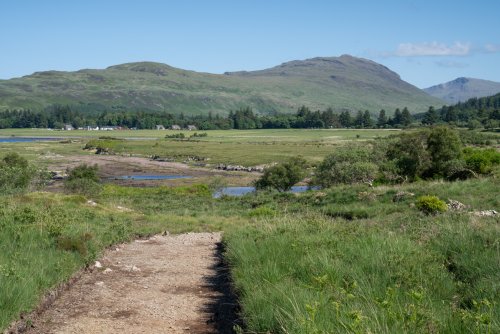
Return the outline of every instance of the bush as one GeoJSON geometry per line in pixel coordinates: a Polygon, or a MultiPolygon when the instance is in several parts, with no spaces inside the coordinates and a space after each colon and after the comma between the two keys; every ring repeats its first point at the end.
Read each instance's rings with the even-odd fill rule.
{"type": "Polygon", "coordinates": [[[8,153],[0,162],[0,194],[7,194],[22,193],[32,189],[37,189],[42,187],[50,178],[49,173],[45,170],[39,169],[32,165],[24,158],[15,153],[8,153]]]}
{"type": "Polygon", "coordinates": [[[183,139],[185,138],[185,134],[183,133],[175,133],[177,134],[167,135],[166,134],[165,138],[170,139],[183,139]]]}
{"type": "Polygon", "coordinates": [[[91,166],[84,164],[78,166],[73,169],[68,171],[68,178],[65,180],[64,187],[67,192],[81,194],[87,196],[95,196],[99,194],[102,189],[99,176],[97,175],[98,169],[98,165],[91,166]]]}
{"type": "Polygon", "coordinates": [[[257,189],[273,188],[282,192],[290,190],[292,186],[301,181],[306,176],[307,162],[301,157],[295,157],[286,162],[278,164],[269,168],[266,168],[261,178],[257,180],[254,184],[257,189]]]}
{"type": "Polygon", "coordinates": [[[464,156],[466,167],[472,170],[477,173],[483,174],[487,174],[491,172],[494,166],[500,164],[500,153],[493,149],[480,149],[466,148],[464,151],[464,156]]]}
{"type": "Polygon", "coordinates": [[[426,149],[427,143],[428,131],[421,131],[414,133],[404,134],[398,137],[397,139],[390,143],[387,149],[387,158],[389,161],[385,167],[392,167],[390,171],[404,179],[408,179],[412,181],[421,176],[430,167],[431,161],[430,155],[426,149]]]}
{"type": "Polygon", "coordinates": [[[441,200],[436,196],[419,196],[421,197],[417,198],[416,205],[417,208],[427,214],[436,214],[442,212],[446,212],[447,210],[447,206],[445,202],[441,200]]]}
{"type": "Polygon", "coordinates": [[[429,152],[431,159],[431,166],[429,172],[429,177],[442,176],[448,176],[457,171],[457,166],[461,164],[457,161],[461,161],[462,148],[462,144],[457,131],[454,130],[447,127],[435,127],[430,132],[427,141],[427,151],[429,152]]]}
{"type": "Polygon", "coordinates": [[[339,148],[334,153],[326,157],[322,163],[317,167],[313,183],[323,187],[328,187],[337,184],[371,183],[377,177],[378,171],[378,166],[372,162],[372,151],[370,148],[355,146],[339,148]]]}

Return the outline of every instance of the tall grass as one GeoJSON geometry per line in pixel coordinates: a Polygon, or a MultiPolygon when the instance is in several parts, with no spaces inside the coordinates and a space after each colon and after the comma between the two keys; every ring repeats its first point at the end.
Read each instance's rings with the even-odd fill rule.
{"type": "Polygon", "coordinates": [[[452,184],[424,183],[396,189],[385,187],[370,189],[359,187],[328,190],[323,196],[306,194],[291,201],[306,203],[315,209],[306,214],[295,213],[262,218],[255,226],[231,230],[225,234],[226,256],[230,264],[249,332],[300,333],[491,333],[500,331],[500,254],[499,250],[500,230],[497,217],[477,217],[466,212],[462,213],[451,212],[435,216],[426,216],[413,207],[414,198],[394,204],[392,197],[397,190],[413,190],[417,196],[428,193],[451,197],[472,205],[472,209],[498,208],[498,201],[495,190],[498,182],[476,180],[452,184]],[[342,218],[334,212],[350,212],[358,210],[367,214],[342,218]],[[366,193],[374,194],[368,201],[366,193]]]}

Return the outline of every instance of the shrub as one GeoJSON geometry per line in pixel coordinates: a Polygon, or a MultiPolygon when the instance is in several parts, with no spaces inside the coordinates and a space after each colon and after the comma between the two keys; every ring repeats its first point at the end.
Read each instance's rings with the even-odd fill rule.
{"type": "Polygon", "coordinates": [[[431,157],[430,177],[441,176],[448,176],[452,173],[456,172],[457,165],[460,160],[462,152],[462,144],[458,135],[457,131],[454,130],[447,127],[435,127],[430,132],[427,141],[427,150],[431,157]]]}
{"type": "Polygon", "coordinates": [[[37,168],[29,163],[26,159],[20,156],[16,153],[8,153],[0,162],[0,194],[5,194],[22,193],[32,189],[37,189],[42,187],[50,178],[49,173],[45,170],[37,168]]]}
{"type": "Polygon", "coordinates": [[[464,151],[464,156],[466,167],[472,170],[477,173],[484,174],[490,173],[495,165],[500,164],[500,153],[493,149],[480,149],[466,148],[464,151]]]}
{"type": "Polygon", "coordinates": [[[441,200],[436,196],[432,196],[426,195],[428,196],[421,196],[417,198],[416,205],[417,208],[427,214],[436,214],[442,212],[446,212],[447,210],[447,206],[445,202],[441,200]]]}
{"type": "Polygon", "coordinates": [[[428,151],[426,150],[428,133],[427,131],[419,131],[419,132],[401,135],[397,139],[390,143],[387,149],[387,157],[389,161],[384,168],[392,167],[393,173],[398,175],[404,179],[414,180],[425,172],[430,167],[431,159],[428,151]]]}
{"type": "Polygon", "coordinates": [[[65,181],[64,186],[67,192],[81,194],[87,196],[95,196],[99,194],[102,188],[98,174],[97,176],[98,167],[97,165],[91,166],[84,164],[78,166],[73,169],[68,171],[68,177],[65,181]]]}
{"type": "Polygon", "coordinates": [[[337,184],[371,183],[376,177],[378,173],[378,166],[372,162],[372,153],[370,148],[357,146],[351,146],[347,147],[339,148],[334,153],[326,157],[322,163],[317,167],[313,183],[324,187],[328,187],[337,184]]]}
{"type": "Polygon", "coordinates": [[[290,190],[292,186],[301,181],[306,176],[307,162],[301,157],[295,157],[286,162],[278,164],[269,168],[266,168],[261,178],[257,180],[254,184],[257,189],[273,188],[282,192],[290,190]]]}
{"type": "Polygon", "coordinates": [[[198,138],[206,137],[209,135],[206,132],[200,133],[195,132],[194,134],[189,137],[193,137],[195,138],[199,137],[198,138]]]}
{"type": "Polygon", "coordinates": [[[184,133],[175,133],[177,134],[167,135],[166,134],[165,138],[170,139],[184,139],[185,137],[184,133]]]}

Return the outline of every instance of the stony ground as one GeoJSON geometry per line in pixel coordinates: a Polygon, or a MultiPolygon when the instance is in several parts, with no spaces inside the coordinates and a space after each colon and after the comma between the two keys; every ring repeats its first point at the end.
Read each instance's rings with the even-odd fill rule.
{"type": "Polygon", "coordinates": [[[90,271],[86,272],[49,307],[33,320],[33,326],[27,333],[231,333],[234,322],[235,301],[227,293],[228,282],[224,280],[224,270],[220,263],[220,233],[189,233],[176,236],[155,236],[151,238],[117,246],[107,252],[90,271]]]}

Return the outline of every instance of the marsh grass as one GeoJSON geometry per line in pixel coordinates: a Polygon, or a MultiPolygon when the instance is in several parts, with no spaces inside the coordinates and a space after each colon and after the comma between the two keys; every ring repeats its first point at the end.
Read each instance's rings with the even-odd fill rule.
{"type": "Polygon", "coordinates": [[[459,200],[470,205],[472,210],[499,207],[496,192],[497,182],[490,179],[451,183],[425,182],[399,187],[342,187],[315,193],[307,193],[288,200],[288,213],[271,216],[263,216],[253,225],[229,230],[224,237],[227,248],[226,256],[230,264],[248,332],[297,333],[492,333],[500,331],[500,301],[498,293],[500,255],[499,250],[500,231],[498,217],[477,217],[466,212],[449,212],[436,216],[426,216],[413,206],[416,197],[430,193],[459,200]],[[416,196],[397,203],[392,202],[393,195],[399,190],[414,191],[416,196]],[[309,206],[309,210],[297,210],[301,204],[309,206]],[[354,212],[367,213],[362,215],[348,214],[354,212]]]}

